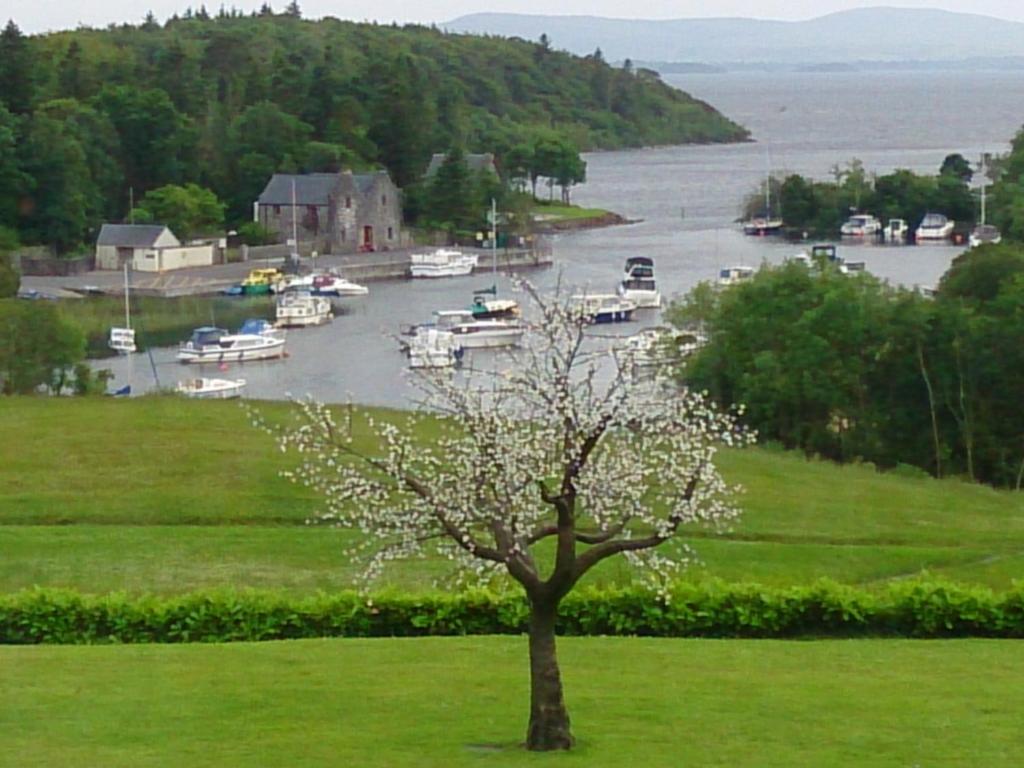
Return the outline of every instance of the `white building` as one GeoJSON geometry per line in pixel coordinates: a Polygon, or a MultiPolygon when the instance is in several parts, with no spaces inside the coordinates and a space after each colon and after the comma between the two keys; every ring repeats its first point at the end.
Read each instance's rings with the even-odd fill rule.
{"type": "Polygon", "coordinates": [[[159,272],[189,267],[208,266],[215,263],[215,248],[213,244],[182,245],[168,227],[161,225],[141,225],[103,224],[96,243],[96,269],[121,269],[125,263],[130,263],[134,271],[159,272]]]}

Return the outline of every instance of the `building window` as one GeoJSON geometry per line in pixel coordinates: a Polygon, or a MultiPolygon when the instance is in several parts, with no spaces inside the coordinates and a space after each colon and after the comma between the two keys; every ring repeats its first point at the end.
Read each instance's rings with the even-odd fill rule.
{"type": "Polygon", "coordinates": [[[387,203],[387,198],[386,194],[381,196],[381,205],[386,207],[387,203]]]}
{"type": "Polygon", "coordinates": [[[393,228],[389,226],[387,230],[387,236],[389,240],[393,240],[393,228]]]}
{"type": "Polygon", "coordinates": [[[341,231],[341,242],[345,242],[347,238],[346,239],[347,228],[342,228],[341,231]]]}
{"type": "Polygon", "coordinates": [[[281,209],[280,205],[274,205],[273,207],[273,211],[275,215],[280,215],[281,209]]]}
{"type": "Polygon", "coordinates": [[[345,208],[347,209],[351,209],[352,207],[352,198],[350,197],[346,197],[345,200],[345,208]]]}

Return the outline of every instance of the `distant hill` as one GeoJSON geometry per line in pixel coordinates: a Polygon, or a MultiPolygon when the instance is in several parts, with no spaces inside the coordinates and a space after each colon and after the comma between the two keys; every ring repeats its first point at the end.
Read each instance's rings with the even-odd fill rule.
{"type": "Polygon", "coordinates": [[[452,31],[520,37],[533,40],[546,33],[554,47],[579,54],[589,53],[599,47],[608,61],[621,61],[627,58],[663,62],[698,62],[715,65],[761,62],[769,64],[813,65],[863,61],[930,61],[1024,56],[1024,24],[979,15],[933,10],[885,8],[868,8],[834,13],[807,21],[791,22],[734,18],[657,20],[635,20],[580,16],[550,16],[485,13],[463,16],[442,25],[452,31]]]}

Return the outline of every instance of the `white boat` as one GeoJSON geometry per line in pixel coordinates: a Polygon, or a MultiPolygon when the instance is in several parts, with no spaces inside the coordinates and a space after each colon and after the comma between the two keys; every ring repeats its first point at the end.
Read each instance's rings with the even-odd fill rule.
{"type": "Polygon", "coordinates": [[[654,274],[654,260],[647,257],[632,257],[626,260],[624,277],[617,290],[620,296],[634,303],[637,308],[660,308],[662,301],[661,293],[657,290],[654,274]]]}
{"type": "Polygon", "coordinates": [[[517,301],[510,299],[500,299],[496,298],[488,299],[478,293],[474,298],[470,310],[474,317],[479,320],[490,319],[515,319],[521,315],[520,307],[517,301]]]}
{"type": "Polygon", "coordinates": [[[884,238],[886,242],[895,243],[900,243],[905,242],[909,233],[909,227],[907,223],[904,219],[890,219],[887,223],[884,232],[884,238]]]}
{"type": "Polygon", "coordinates": [[[129,283],[128,274],[128,266],[125,262],[124,269],[124,292],[125,314],[125,327],[111,327],[107,346],[120,354],[131,354],[137,351],[134,329],[131,328],[129,283]]]}
{"type": "Polygon", "coordinates": [[[353,282],[334,273],[323,273],[312,276],[311,290],[315,295],[341,297],[368,295],[369,291],[368,287],[353,282]]]}
{"type": "Polygon", "coordinates": [[[697,332],[680,330],[668,327],[654,327],[645,329],[634,335],[627,338],[623,349],[626,359],[631,365],[641,367],[662,365],[675,362],[693,353],[706,344],[706,338],[697,332]]]}
{"type": "Polygon", "coordinates": [[[755,271],[753,267],[741,266],[732,266],[720,270],[718,280],[718,285],[725,287],[736,285],[750,280],[755,276],[755,271]]]}
{"type": "Polygon", "coordinates": [[[284,357],[285,336],[264,321],[257,321],[265,324],[262,328],[251,321],[247,321],[239,332],[233,334],[223,329],[209,326],[196,329],[189,340],[180,346],[177,358],[182,363],[204,363],[237,362],[284,357]]]}
{"type": "Polygon", "coordinates": [[[517,320],[497,319],[477,320],[469,310],[446,310],[434,312],[436,321],[433,327],[439,330],[452,333],[457,344],[463,349],[480,348],[494,348],[519,345],[526,330],[524,325],[517,320]]]}
{"type": "Polygon", "coordinates": [[[939,241],[948,239],[951,235],[955,225],[954,221],[948,219],[943,214],[931,213],[926,213],[915,233],[915,237],[916,241],[939,241]]]}
{"type": "Polygon", "coordinates": [[[581,314],[588,322],[598,324],[630,321],[637,305],[632,301],[616,294],[582,294],[572,296],[570,300],[570,307],[581,314]]]}
{"type": "Polygon", "coordinates": [[[456,366],[463,354],[463,350],[454,333],[448,331],[440,330],[435,327],[420,327],[408,343],[409,364],[411,368],[419,369],[426,368],[446,368],[456,366]]]}
{"type": "Polygon", "coordinates": [[[866,238],[875,237],[882,228],[881,222],[875,217],[869,214],[856,214],[849,217],[845,223],[840,227],[840,235],[847,237],[853,237],[866,238]]]}
{"type": "Polygon", "coordinates": [[[764,236],[777,234],[782,230],[784,223],[782,219],[767,217],[756,217],[743,223],[743,228],[744,234],[752,236],[764,236]]]}
{"type": "Polygon", "coordinates": [[[1001,234],[996,226],[988,224],[979,224],[971,232],[969,238],[969,243],[970,247],[977,247],[984,244],[999,244],[1001,241],[1001,234]]]}
{"type": "Polygon", "coordinates": [[[440,248],[434,251],[425,253],[415,253],[411,255],[410,274],[412,278],[436,278],[469,275],[477,265],[477,256],[456,250],[440,248]]]}
{"type": "Polygon", "coordinates": [[[281,327],[301,327],[324,324],[330,321],[332,317],[332,309],[330,301],[324,297],[312,295],[306,292],[290,290],[279,294],[276,303],[276,326],[281,327]]]}
{"type": "Polygon", "coordinates": [[[179,382],[176,387],[176,392],[190,398],[203,399],[228,399],[237,398],[241,396],[246,384],[246,379],[225,379],[200,377],[179,382]]]}

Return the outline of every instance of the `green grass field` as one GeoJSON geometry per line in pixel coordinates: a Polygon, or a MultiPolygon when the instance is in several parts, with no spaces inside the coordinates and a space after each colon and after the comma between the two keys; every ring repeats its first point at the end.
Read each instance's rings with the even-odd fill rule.
{"type": "Polygon", "coordinates": [[[530,755],[521,750],[528,699],[525,638],[435,638],[410,640],[353,640],[186,646],[0,647],[0,763],[23,768],[38,766],[175,767],[293,766],[430,767],[555,765],[676,767],[893,766],[1017,766],[1024,751],[1024,658],[1013,641],[858,641],[802,642],[564,638],[560,646],[567,701],[579,747],[568,754],[530,755]]]}
{"type": "MultiPolygon", "coordinates": [[[[249,427],[244,411],[234,403],[204,403],[165,397],[126,401],[28,398],[0,399],[0,464],[0,591],[37,585],[71,587],[96,593],[120,590],[169,593],[214,586],[283,588],[298,594],[347,586],[354,572],[342,554],[351,533],[303,524],[316,509],[316,498],[276,476],[284,461],[269,437],[249,427]]],[[[953,579],[1004,587],[1024,573],[1024,496],[959,482],[903,478],[856,466],[842,467],[769,450],[730,451],[720,457],[727,477],[746,486],[743,520],[727,536],[692,538],[701,561],[688,572],[692,578],[708,576],[778,585],[799,584],[824,576],[852,584],[873,584],[926,571],[953,579]]],[[[401,564],[386,582],[406,588],[428,589],[446,567],[439,560],[401,564]]],[[[629,577],[622,563],[612,561],[593,575],[597,580],[621,580],[629,577]]],[[[273,419],[283,417],[285,404],[261,404],[273,419]]]]}
{"type": "Polygon", "coordinates": [[[563,221],[571,221],[581,219],[598,218],[610,213],[606,210],[598,208],[586,208],[573,205],[562,205],[562,203],[541,201],[536,204],[533,210],[534,215],[547,223],[563,221]]]}

